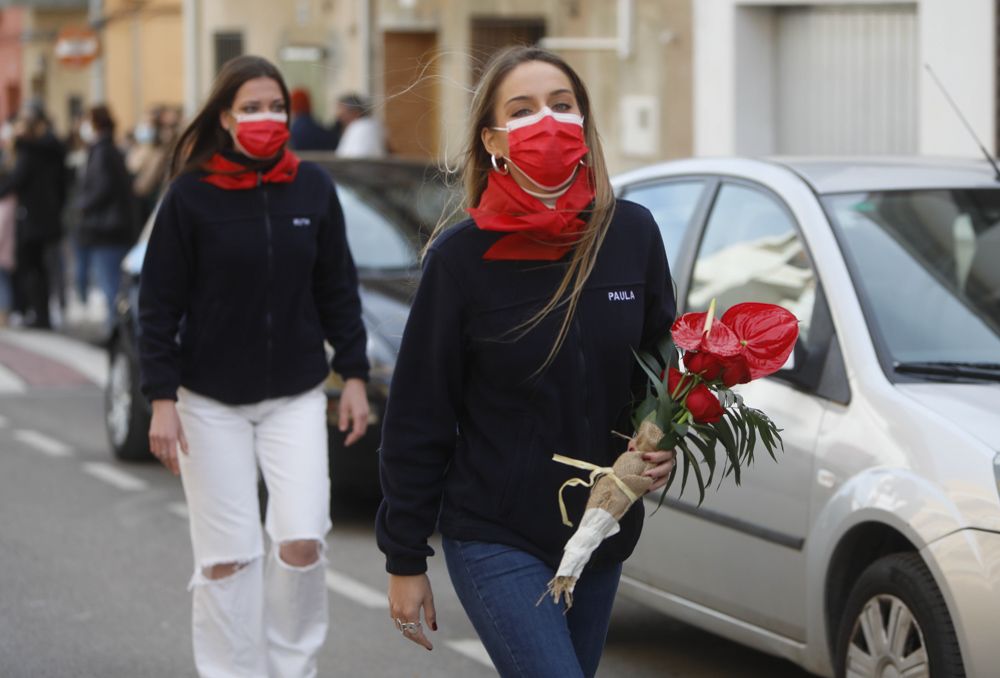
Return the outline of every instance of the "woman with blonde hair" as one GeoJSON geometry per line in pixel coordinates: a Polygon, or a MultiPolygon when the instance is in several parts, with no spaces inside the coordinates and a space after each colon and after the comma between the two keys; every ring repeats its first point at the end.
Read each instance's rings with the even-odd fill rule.
{"type": "MultiPolygon", "coordinates": [[[[608,467],[625,446],[612,432],[627,430],[630,407],[639,380],[631,349],[649,348],[670,329],[675,307],[662,239],[651,214],[641,206],[614,198],[585,86],[561,58],[537,48],[517,47],[500,52],[488,66],[474,95],[464,170],[466,200],[472,218],[435,234],[425,253],[423,273],[402,342],[385,416],[381,460],[384,499],[377,517],[377,542],[386,556],[391,617],[403,636],[431,650],[424,628],[438,629],[427,569],[429,535],[439,526],[449,574],[463,605],[499,672],[505,676],[592,676],[597,670],[623,561],[635,546],[642,524],[641,501],[622,520],[620,534],[604,542],[578,584],[570,610],[539,600],[553,576],[572,529],[562,524],[556,496],[567,469],[551,460],[556,452],[608,467]]],[[[654,491],[665,484],[673,465],[673,452],[648,452],[654,491]]],[[[567,497],[571,515],[581,515],[586,493],[567,497]]]]}

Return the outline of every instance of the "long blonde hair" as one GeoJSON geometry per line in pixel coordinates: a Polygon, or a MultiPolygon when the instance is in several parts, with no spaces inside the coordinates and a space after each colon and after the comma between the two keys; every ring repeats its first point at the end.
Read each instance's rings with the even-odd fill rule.
{"type": "MultiPolygon", "coordinates": [[[[511,330],[522,336],[533,329],[553,312],[565,305],[566,311],[557,338],[539,371],[548,366],[558,353],[568,333],[586,282],[592,271],[614,213],[615,201],[599,135],[594,120],[586,87],[573,69],[557,55],[536,47],[514,46],[500,51],[488,63],[472,97],[470,121],[463,153],[462,174],[466,206],[477,206],[487,185],[488,174],[492,169],[491,158],[481,139],[482,129],[497,125],[494,119],[495,101],[500,84],[512,70],[523,63],[541,61],[559,68],[570,80],[577,103],[584,120],[584,135],[589,151],[584,161],[595,188],[595,199],[585,227],[578,237],[565,273],[553,295],[538,312],[511,330]]],[[[436,238],[452,221],[443,219],[436,227],[424,251],[431,246],[436,238]]]]}

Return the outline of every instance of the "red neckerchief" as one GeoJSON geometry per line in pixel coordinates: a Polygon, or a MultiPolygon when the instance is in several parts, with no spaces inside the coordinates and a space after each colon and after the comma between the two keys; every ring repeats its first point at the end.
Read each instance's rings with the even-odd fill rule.
{"type": "Polygon", "coordinates": [[[510,232],[491,246],[482,257],[486,260],[533,260],[556,261],[569,251],[586,225],[586,220],[581,214],[592,204],[595,194],[588,168],[581,167],[569,189],[557,199],[555,208],[551,209],[538,199],[525,192],[508,173],[490,172],[487,186],[480,199],[478,206],[467,210],[479,228],[485,230],[510,232]]]}
{"type": "MultiPolygon", "coordinates": [[[[208,173],[202,180],[226,190],[243,190],[256,187],[258,183],[258,172],[216,153],[202,168],[208,173]]],[[[271,168],[260,175],[260,182],[265,183],[288,183],[294,180],[300,160],[294,154],[286,149],[276,164],[271,168]]]]}

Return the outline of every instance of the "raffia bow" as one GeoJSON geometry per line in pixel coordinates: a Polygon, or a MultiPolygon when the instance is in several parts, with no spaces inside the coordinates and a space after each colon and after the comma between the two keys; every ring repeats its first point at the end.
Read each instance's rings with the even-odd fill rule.
{"type": "Polygon", "coordinates": [[[574,526],[568,517],[568,512],[563,497],[563,491],[568,487],[582,486],[593,487],[597,480],[605,476],[611,479],[633,504],[639,498],[625,482],[617,475],[612,467],[602,467],[595,464],[557,454],[553,456],[553,460],[559,463],[590,471],[589,478],[572,478],[564,482],[559,489],[558,500],[563,524],[569,527],[574,526]]]}

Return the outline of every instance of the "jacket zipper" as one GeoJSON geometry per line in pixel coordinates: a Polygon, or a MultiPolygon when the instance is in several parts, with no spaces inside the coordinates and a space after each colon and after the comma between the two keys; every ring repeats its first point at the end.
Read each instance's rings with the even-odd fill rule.
{"type": "Polygon", "coordinates": [[[265,399],[270,398],[271,394],[271,381],[273,342],[273,325],[271,296],[273,279],[273,259],[272,226],[269,211],[269,202],[266,188],[262,183],[262,172],[258,171],[257,176],[257,186],[260,190],[263,197],[265,230],[267,246],[267,269],[265,302],[266,312],[266,347],[265,370],[265,399]]]}
{"type": "Polygon", "coordinates": [[[579,316],[580,312],[580,308],[578,307],[572,321],[573,327],[575,331],[577,343],[577,355],[579,363],[579,369],[578,374],[582,375],[581,395],[584,406],[584,413],[582,419],[582,426],[584,434],[584,439],[589,445],[591,441],[591,426],[589,418],[587,414],[587,405],[589,402],[589,397],[587,384],[586,357],[584,346],[584,337],[579,316]]]}

